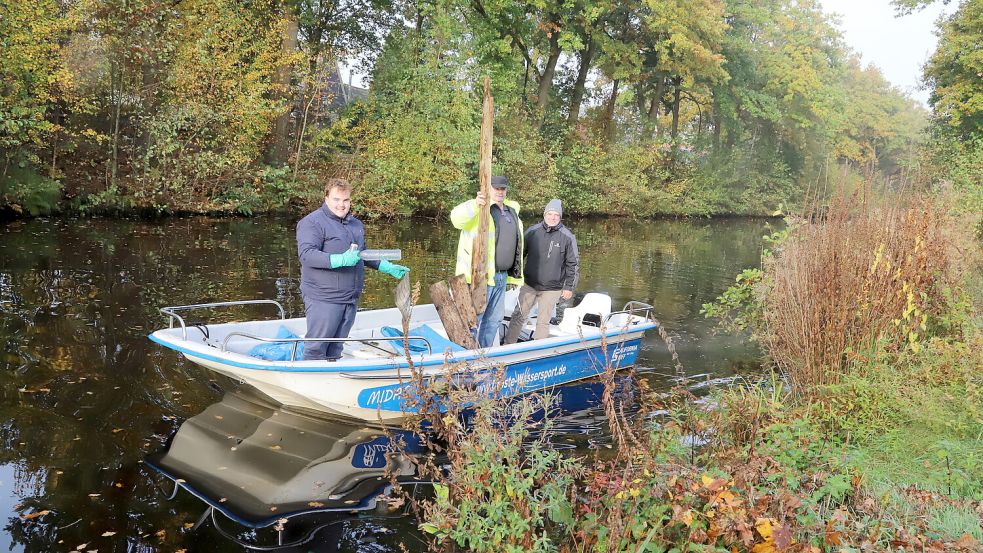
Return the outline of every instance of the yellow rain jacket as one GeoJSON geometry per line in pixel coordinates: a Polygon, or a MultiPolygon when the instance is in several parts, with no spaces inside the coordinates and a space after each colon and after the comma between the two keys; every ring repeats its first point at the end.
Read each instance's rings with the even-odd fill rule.
{"type": "MultiPolygon", "coordinates": [[[[461,230],[457,254],[455,275],[465,275],[466,280],[470,285],[471,277],[472,249],[479,222],[477,201],[473,199],[460,204],[451,211],[450,218],[454,227],[461,230]]],[[[523,262],[524,232],[522,222],[518,217],[520,207],[517,202],[506,199],[503,203],[515,211],[517,218],[519,253],[515,269],[509,272],[507,283],[519,285],[523,284],[523,262]]],[[[489,221],[487,266],[488,282],[489,287],[494,285],[495,261],[495,229],[494,220],[490,217],[489,221]]]]}

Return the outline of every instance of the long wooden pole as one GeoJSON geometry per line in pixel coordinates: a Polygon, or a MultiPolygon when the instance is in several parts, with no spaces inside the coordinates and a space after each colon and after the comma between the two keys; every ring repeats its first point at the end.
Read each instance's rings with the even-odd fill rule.
{"type": "Polygon", "coordinates": [[[484,191],[486,200],[485,206],[479,207],[479,223],[472,250],[471,285],[472,300],[476,314],[482,314],[485,309],[487,297],[487,256],[495,253],[487,251],[491,196],[491,160],[492,154],[494,110],[493,99],[490,92],[490,80],[487,75],[484,80],[484,90],[482,120],[480,136],[479,157],[479,191],[484,191]]]}

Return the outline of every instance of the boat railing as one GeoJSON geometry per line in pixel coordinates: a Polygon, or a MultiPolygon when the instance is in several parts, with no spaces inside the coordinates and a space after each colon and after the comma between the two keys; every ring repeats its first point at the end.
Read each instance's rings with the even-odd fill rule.
{"type": "Polygon", "coordinates": [[[187,340],[187,326],[185,320],[175,312],[199,309],[211,309],[223,307],[237,306],[259,304],[271,304],[276,306],[279,310],[281,320],[286,319],[286,311],[280,303],[274,300],[260,299],[262,300],[249,300],[221,302],[176,306],[163,307],[158,310],[169,318],[170,328],[173,328],[175,320],[179,323],[182,329],[183,339],[187,340]]]}
{"type": "Polygon", "coordinates": [[[272,338],[259,336],[247,333],[235,331],[228,334],[224,339],[221,346],[221,352],[228,352],[228,343],[232,337],[236,336],[255,340],[263,342],[276,343],[292,343],[290,362],[296,361],[297,350],[300,343],[311,342],[333,343],[358,342],[374,347],[389,354],[394,353],[378,347],[374,342],[384,341],[388,342],[395,341],[403,341],[405,337],[406,341],[418,340],[424,342],[427,347],[427,356],[433,353],[432,346],[429,340],[422,336],[412,336],[353,338],[351,337],[343,338],[272,338]]]}
{"type": "MultiPolygon", "coordinates": [[[[608,323],[614,316],[623,314],[625,315],[642,317],[644,320],[654,322],[653,313],[654,308],[652,305],[642,302],[632,300],[627,302],[624,306],[622,310],[612,312],[606,315],[601,325],[602,327],[606,327],[608,323]]],[[[629,317],[629,323],[626,323],[626,327],[631,321],[629,317]]]]}

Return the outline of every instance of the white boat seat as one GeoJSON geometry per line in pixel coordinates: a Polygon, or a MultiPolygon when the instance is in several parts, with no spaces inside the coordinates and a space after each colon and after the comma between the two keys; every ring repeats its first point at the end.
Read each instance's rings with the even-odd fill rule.
{"type": "Polygon", "coordinates": [[[563,332],[574,334],[578,333],[578,327],[581,325],[585,315],[590,314],[597,315],[602,322],[611,311],[612,302],[609,295],[594,292],[585,294],[585,295],[580,303],[573,307],[569,307],[564,310],[563,317],[557,327],[563,332]]]}

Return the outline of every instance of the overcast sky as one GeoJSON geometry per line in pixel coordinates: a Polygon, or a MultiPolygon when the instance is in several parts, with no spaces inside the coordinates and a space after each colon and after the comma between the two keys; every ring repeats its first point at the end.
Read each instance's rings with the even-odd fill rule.
{"type": "Polygon", "coordinates": [[[928,8],[905,16],[897,17],[889,0],[820,0],[826,12],[840,14],[840,29],[847,44],[861,55],[863,63],[876,65],[890,82],[927,106],[928,92],[921,89],[922,67],[934,51],[937,41],[935,33],[935,22],[942,13],[951,14],[959,2],[950,2],[949,7],[937,2],[928,8]]]}

